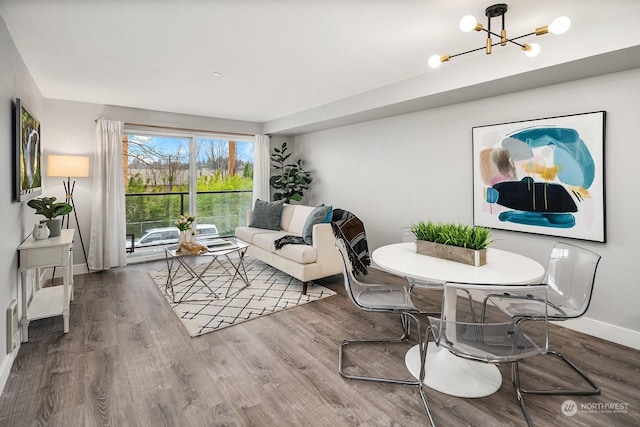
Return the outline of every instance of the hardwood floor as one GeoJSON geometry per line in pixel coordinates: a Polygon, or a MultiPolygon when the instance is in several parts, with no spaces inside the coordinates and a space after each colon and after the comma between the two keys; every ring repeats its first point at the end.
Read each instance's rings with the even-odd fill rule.
{"type": "MultiPolygon", "coordinates": [[[[427,425],[427,420],[416,388],[344,380],[337,372],[338,343],[346,337],[366,337],[398,334],[400,330],[397,317],[361,312],[345,297],[341,275],[321,280],[321,284],[337,291],[338,295],[195,338],[190,338],[149,278],[147,271],[165,267],[158,262],[76,277],[76,294],[72,303],[70,333],[62,334],[62,317],[31,322],[28,343],[22,344],[0,401],[0,426],[15,426],[412,426],[427,425]]],[[[637,387],[640,379],[640,352],[553,325],[551,343],[585,369],[603,390],[599,397],[529,396],[525,398],[535,426],[640,426],[640,400],[637,387]],[[570,417],[562,415],[561,404],[569,398],[577,403],[579,412],[570,417]],[[604,408],[618,403],[618,414],[604,408]]],[[[438,426],[504,426],[525,425],[511,385],[508,366],[501,366],[503,385],[497,393],[481,399],[465,399],[448,396],[425,388],[435,420],[438,426]]],[[[347,368],[410,378],[404,364],[404,354],[411,344],[395,344],[376,349],[361,346],[348,348],[347,368]]],[[[566,379],[550,358],[539,357],[523,366],[524,383],[566,379]]],[[[440,308],[440,291],[418,291],[415,304],[426,310],[440,308]]],[[[373,269],[366,281],[399,281],[404,280],[373,269]]]]}

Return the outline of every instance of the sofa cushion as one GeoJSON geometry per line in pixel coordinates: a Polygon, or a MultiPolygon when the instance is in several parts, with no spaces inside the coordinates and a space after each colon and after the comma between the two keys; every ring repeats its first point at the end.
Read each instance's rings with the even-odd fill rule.
{"type": "Polygon", "coordinates": [[[268,252],[273,252],[277,253],[274,246],[274,241],[282,237],[288,233],[281,231],[271,231],[269,232],[256,234],[253,238],[252,244],[268,252]]]}
{"type": "Polygon", "coordinates": [[[313,206],[293,205],[294,209],[291,218],[287,227],[282,229],[288,232],[288,234],[302,236],[304,225],[306,220],[313,210],[314,208],[313,206]]]}
{"type": "Polygon", "coordinates": [[[283,209],[281,220],[280,230],[288,230],[292,218],[295,211],[296,205],[292,205],[288,204],[285,203],[283,209]]]}
{"type": "Polygon", "coordinates": [[[283,209],[284,201],[282,200],[274,202],[268,202],[258,199],[257,199],[254,206],[252,221],[250,227],[272,230],[280,230],[282,213],[283,209]]]}
{"type": "Polygon", "coordinates": [[[276,231],[257,228],[246,226],[248,227],[235,227],[235,237],[240,240],[252,244],[254,239],[255,235],[259,234],[268,233],[272,233],[276,231]]]}
{"type": "Polygon", "coordinates": [[[305,245],[297,245],[293,244],[291,245],[287,245],[274,252],[280,256],[300,264],[308,264],[316,262],[317,258],[317,250],[313,246],[305,245]]]}
{"type": "Polygon", "coordinates": [[[308,245],[296,244],[286,245],[280,249],[276,250],[274,245],[274,241],[288,234],[286,231],[270,231],[268,232],[260,233],[253,235],[253,245],[265,251],[272,253],[300,264],[306,264],[315,262],[317,258],[317,252],[315,248],[308,245]]]}
{"type": "Polygon", "coordinates": [[[312,238],[313,226],[324,222],[328,216],[328,212],[333,210],[331,206],[322,205],[313,209],[309,216],[307,218],[303,227],[302,237],[307,244],[312,245],[313,243],[312,238]]]}

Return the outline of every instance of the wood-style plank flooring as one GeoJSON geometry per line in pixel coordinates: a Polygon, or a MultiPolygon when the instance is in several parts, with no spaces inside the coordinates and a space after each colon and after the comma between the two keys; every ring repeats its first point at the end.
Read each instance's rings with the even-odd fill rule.
{"type": "MultiPolygon", "coordinates": [[[[401,331],[396,317],[358,311],[345,296],[341,275],[323,279],[320,283],[337,291],[338,295],[191,339],[146,273],[151,269],[164,268],[163,262],[155,262],[76,277],[75,299],[72,303],[70,332],[64,335],[61,317],[31,322],[28,342],[22,345],[0,400],[0,426],[420,426],[428,423],[416,388],[345,380],[337,372],[338,343],[344,338],[396,335],[401,331]]],[[[525,398],[535,426],[640,426],[640,352],[553,325],[551,343],[584,368],[603,389],[600,397],[529,396],[525,398]],[[570,417],[563,415],[560,406],[569,398],[578,404],[578,413],[570,417]],[[618,411],[606,409],[618,403],[618,411]]],[[[525,426],[511,383],[508,366],[501,366],[503,385],[498,392],[486,398],[464,399],[425,389],[437,426],[525,426]]],[[[356,371],[410,378],[402,357],[412,343],[377,347],[348,347],[347,368],[356,371]]],[[[526,384],[564,379],[563,368],[541,355],[523,366],[526,384]]],[[[425,310],[439,309],[441,292],[417,290],[416,305],[425,310]]],[[[366,281],[403,281],[373,268],[366,281]]]]}

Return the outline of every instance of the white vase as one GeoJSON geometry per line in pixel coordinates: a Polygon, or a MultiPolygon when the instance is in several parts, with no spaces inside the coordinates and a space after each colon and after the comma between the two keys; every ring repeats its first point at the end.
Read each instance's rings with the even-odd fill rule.
{"type": "Polygon", "coordinates": [[[187,242],[191,242],[192,240],[192,234],[193,234],[191,230],[185,230],[183,231],[179,231],[178,238],[178,243],[181,244],[187,242]]]}
{"type": "Polygon", "coordinates": [[[38,223],[33,226],[35,227],[34,228],[32,234],[34,239],[37,240],[43,240],[48,238],[50,234],[50,231],[46,223],[38,223]]]}

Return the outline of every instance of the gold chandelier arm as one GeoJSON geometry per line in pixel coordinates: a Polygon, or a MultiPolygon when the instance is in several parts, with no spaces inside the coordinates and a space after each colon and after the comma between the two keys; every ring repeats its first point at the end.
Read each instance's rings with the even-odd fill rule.
{"type": "Polygon", "coordinates": [[[548,33],[549,31],[549,26],[547,25],[544,26],[536,28],[535,32],[533,33],[537,36],[543,35],[548,33]]]}

